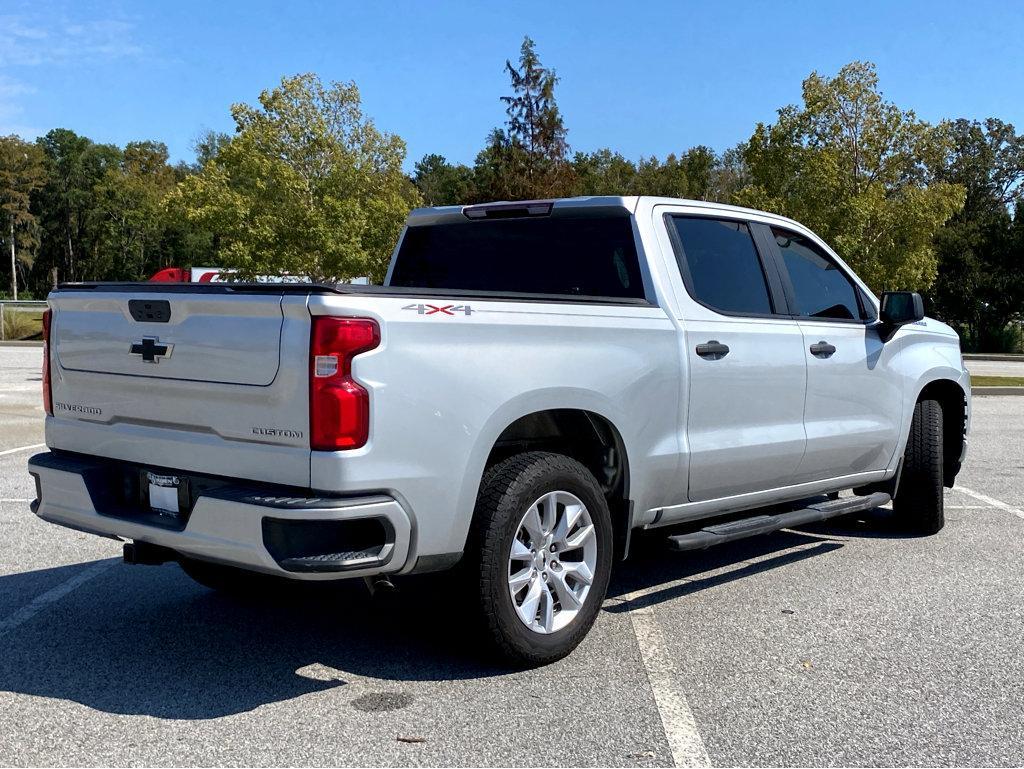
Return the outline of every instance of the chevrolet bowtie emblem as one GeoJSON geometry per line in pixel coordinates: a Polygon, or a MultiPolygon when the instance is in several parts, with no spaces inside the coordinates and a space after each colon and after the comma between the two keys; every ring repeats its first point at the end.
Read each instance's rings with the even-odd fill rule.
{"type": "Polygon", "coordinates": [[[158,364],[161,358],[167,358],[171,357],[174,344],[160,344],[158,337],[143,337],[141,341],[132,343],[129,352],[133,355],[140,355],[145,362],[158,364]]]}

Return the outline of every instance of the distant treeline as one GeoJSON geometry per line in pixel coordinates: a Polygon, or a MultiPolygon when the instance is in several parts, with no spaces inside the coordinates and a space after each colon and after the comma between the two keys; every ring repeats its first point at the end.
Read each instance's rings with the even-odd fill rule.
{"type": "Polygon", "coordinates": [[[722,153],[701,145],[663,158],[629,159],[611,149],[574,153],[556,99],[557,74],[541,64],[532,40],[526,38],[517,61],[504,64],[510,81],[504,125],[492,131],[470,167],[431,153],[417,162],[411,177],[402,171],[407,149],[399,137],[378,130],[362,110],[355,83],[323,83],[312,73],[284,78],[279,86],[261,93],[258,105],[233,104],[234,134],[209,133],[197,143],[195,163],[169,164],[166,146],[158,141],[129,142],[124,148],[94,142],[67,129],[55,129],[31,143],[14,136],[0,137],[0,239],[3,245],[2,278],[10,293],[42,297],[57,280],[143,280],[163,266],[213,265],[233,268],[241,276],[287,272],[333,281],[367,274],[380,279],[405,215],[413,206],[586,195],[658,195],[725,202],[777,212],[804,222],[830,243],[874,289],[907,288],[926,292],[930,312],[959,328],[967,349],[1004,350],[1016,344],[1012,325],[1024,319],[1024,214],[1018,204],[1024,191],[1024,138],[1002,120],[951,120],[931,125],[882,98],[874,65],[855,61],[830,78],[813,72],[803,83],[803,104],[780,107],[775,123],[757,125],[748,140],[722,153]]]}

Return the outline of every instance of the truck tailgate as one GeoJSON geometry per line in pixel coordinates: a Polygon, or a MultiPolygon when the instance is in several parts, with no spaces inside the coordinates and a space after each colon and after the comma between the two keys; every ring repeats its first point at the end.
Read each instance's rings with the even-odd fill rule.
{"type": "Polygon", "coordinates": [[[52,293],[51,354],[53,417],[47,420],[47,443],[56,448],[182,470],[300,486],[309,486],[308,394],[309,316],[305,294],[207,294],[71,290],[52,293]]]}
{"type": "Polygon", "coordinates": [[[280,363],[280,343],[283,320],[280,296],[224,295],[176,295],[167,299],[154,294],[142,297],[62,295],[58,303],[61,331],[54,337],[53,350],[62,370],[127,375],[151,379],[168,379],[265,386],[274,382],[280,363]],[[146,338],[154,341],[147,353],[146,338]]]}

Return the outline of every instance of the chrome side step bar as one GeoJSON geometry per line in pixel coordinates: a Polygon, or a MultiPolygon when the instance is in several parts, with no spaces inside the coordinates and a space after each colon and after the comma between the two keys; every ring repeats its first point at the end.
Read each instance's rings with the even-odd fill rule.
{"type": "Polygon", "coordinates": [[[668,537],[669,548],[678,551],[699,550],[743,538],[820,521],[839,516],[868,510],[887,504],[891,499],[889,494],[878,492],[869,495],[824,501],[801,508],[772,514],[763,514],[706,527],[698,531],[668,537]]]}

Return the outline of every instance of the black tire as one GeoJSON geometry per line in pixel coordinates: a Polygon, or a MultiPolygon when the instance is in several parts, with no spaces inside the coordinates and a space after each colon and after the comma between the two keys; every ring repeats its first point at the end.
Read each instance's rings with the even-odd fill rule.
{"type": "Polygon", "coordinates": [[[550,663],[567,655],[581,642],[595,621],[606,594],[610,577],[613,549],[613,532],[607,503],[594,476],[577,461],[563,455],[541,452],[528,452],[511,457],[489,469],[485,475],[478,495],[465,565],[475,592],[484,632],[496,651],[508,661],[518,665],[534,666],[550,663]],[[597,559],[590,590],[577,614],[566,627],[551,633],[543,634],[533,631],[520,620],[509,591],[509,553],[523,516],[536,500],[550,491],[566,491],[578,497],[590,514],[597,540],[597,559]]]}
{"type": "Polygon", "coordinates": [[[273,597],[290,587],[288,580],[235,567],[183,557],[178,560],[182,570],[195,581],[206,588],[235,597],[246,598],[261,596],[273,597]]]}
{"type": "Polygon", "coordinates": [[[914,533],[926,535],[938,533],[944,526],[943,461],[943,416],[940,404],[935,400],[920,400],[915,407],[910,432],[904,455],[902,471],[893,504],[896,521],[905,529],[914,533]]]}

